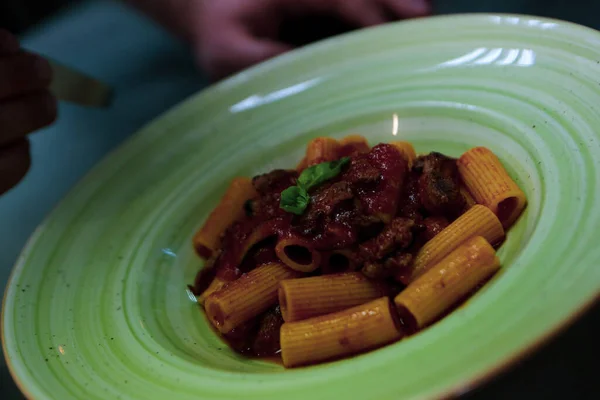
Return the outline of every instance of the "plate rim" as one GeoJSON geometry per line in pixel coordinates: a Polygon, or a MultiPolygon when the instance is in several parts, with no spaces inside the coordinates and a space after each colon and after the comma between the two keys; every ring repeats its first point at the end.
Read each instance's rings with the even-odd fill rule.
{"type": "MultiPolygon", "coordinates": [[[[22,394],[29,400],[35,398],[17,374],[14,361],[9,358],[5,335],[6,314],[5,310],[9,293],[13,294],[14,278],[24,267],[28,251],[35,243],[47,225],[48,220],[63,203],[65,199],[78,189],[91,175],[103,167],[107,160],[129,145],[159,121],[172,117],[199,97],[215,91],[228,90],[229,86],[234,86],[247,80],[251,80],[256,74],[266,72],[282,64],[292,60],[319,47],[331,45],[338,41],[361,35],[366,31],[381,29],[394,25],[422,24],[425,20],[471,20],[475,21],[493,17],[533,19],[557,24],[564,28],[575,29],[594,36],[600,41],[600,31],[580,24],[555,18],[542,17],[532,14],[475,12],[438,15],[392,22],[362,29],[327,38],[293,50],[245,69],[221,81],[211,84],[181,100],[169,108],[145,123],[119,144],[108,152],[81,177],[50,210],[33,231],[20,251],[16,261],[12,268],[4,290],[0,312],[0,338],[5,362],[11,377],[22,394]]],[[[505,373],[518,362],[531,356],[570,327],[600,301],[600,291],[581,303],[566,316],[544,332],[531,340],[528,344],[521,346],[511,353],[507,353],[495,364],[455,383],[443,390],[424,394],[423,399],[451,399],[471,392],[505,373]]],[[[24,361],[25,357],[21,356],[18,360],[24,361]]]]}

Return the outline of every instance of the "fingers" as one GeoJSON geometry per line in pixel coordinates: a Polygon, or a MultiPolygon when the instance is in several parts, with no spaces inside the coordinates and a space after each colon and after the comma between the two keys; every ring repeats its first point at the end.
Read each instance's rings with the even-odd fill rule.
{"type": "Polygon", "coordinates": [[[383,4],[392,15],[398,18],[407,18],[420,17],[428,15],[431,13],[431,5],[429,0],[377,0],[382,4],[383,4]]]}
{"type": "Polygon", "coordinates": [[[350,1],[342,1],[338,2],[337,10],[341,15],[341,17],[351,23],[361,27],[365,27],[372,26],[387,22],[381,5],[374,1],[352,0],[350,1]]]}
{"type": "Polygon", "coordinates": [[[47,88],[51,82],[52,76],[52,72],[49,64],[45,59],[33,54],[20,52],[12,55],[0,58],[0,100],[15,96],[47,88]]]}
{"type": "Polygon", "coordinates": [[[282,6],[296,13],[305,13],[312,12],[336,14],[340,16],[349,22],[361,27],[374,25],[387,22],[390,15],[395,19],[400,18],[408,18],[428,15],[431,11],[429,0],[298,0],[294,1],[278,0],[284,3],[282,6]]]}
{"type": "Polygon", "coordinates": [[[0,147],[0,195],[7,191],[19,182],[26,174],[30,166],[31,160],[30,158],[29,143],[27,139],[21,139],[7,146],[0,147]]]}
{"type": "Polygon", "coordinates": [[[57,103],[55,98],[47,91],[40,91],[0,102],[0,146],[5,145],[18,140],[27,134],[50,124],[56,119],[57,111],[57,103]]]}
{"type": "Polygon", "coordinates": [[[201,66],[208,74],[211,79],[215,80],[223,78],[241,70],[290,50],[290,47],[284,44],[267,39],[258,38],[232,27],[231,29],[218,32],[218,37],[207,38],[203,43],[199,51],[199,62],[201,66]]]}
{"type": "Polygon", "coordinates": [[[4,29],[0,29],[0,56],[8,55],[13,54],[19,51],[20,46],[18,40],[14,36],[4,29]]]}

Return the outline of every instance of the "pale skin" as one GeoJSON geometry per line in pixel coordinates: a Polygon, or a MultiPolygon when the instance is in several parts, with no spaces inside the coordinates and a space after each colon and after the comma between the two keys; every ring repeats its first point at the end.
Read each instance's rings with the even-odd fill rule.
{"type": "MultiPolygon", "coordinates": [[[[156,20],[176,35],[188,42],[200,68],[214,80],[220,79],[260,62],[291,50],[292,46],[281,41],[278,36],[281,27],[289,18],[310,16],[315,14],[336,17],[357,28],[372,26],[392,20],[425,16],[430,12],[429,0],[125,0],[156,20]]],[[[29,143],[27,135],[53,122],[56,117],[56,100],[48,90],[52,77],[48,63],[41,57],[22,51],[16,38],[5,31],[0,30],[0,195],[18,183],[26,174],[30,165],[29,143]]]]}

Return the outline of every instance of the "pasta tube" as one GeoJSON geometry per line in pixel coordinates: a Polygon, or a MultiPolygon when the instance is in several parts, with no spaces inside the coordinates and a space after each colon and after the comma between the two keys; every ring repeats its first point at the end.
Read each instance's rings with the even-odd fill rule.
{"type": "Polygon", "coordinates": [[[280,281],[278,294],[280,307],[283,318],[286,322],[291,322],[331,313],[355,306],[386,295],[387,291],[383,283],[371,281],[359,272],[346,273],[280,281]]]}
{"type": "Polygon", "coordinates": [[[347,248],[348,249],[339,249],[324,253],[322,256],[322,260],[321,267],[323,274],[330,274],[346,272],[355,271],[361,266],[357,252],[355,250],[347,248]]]}
{"type": "Polygon", "coordinates": [[[197,298],[198,303],[202,305],[204,305],[205,302],[207,297],[216,292],[222,289],[228,282],[217,277],[215,277],[210,284],[206,290],[200,294],[197,298]]]}
{"type": "Polygon", "coordinates": [[[296,278],[301,275],[280,263],[270,263],[257,268],[247,274],[232,282],[226,287],[209,295],[205,301],[205,308],[208,318],[220,332],[227,333],[239,325],[258,315],[266,310],[277,302],[277,292],[280,280],[296,278]]]}
{"type": "Polygon", "coordinates": [[[494,250],[484,237],[477,236],[470,239],[455,250],[412,283],[396,297],[394,301],[399,310],[401,315],[408,315],[415,325],[411,330],[419,329],[433,322],[446,311],[453,306],[499,269],[500,264],[494,250]]]}
{"type": "Polygon", "coordinates": [[[359,135],[349,135],[339,141],[340,147],[338,150],[338,158],[350,156],[358,154],[365,154],[370,151],[370,147],[367,140],[363,136],[359,135]]]}
{"type": "Polygon", "coordinates": [[[417,157],[415,150],[412,144],[408,142],[404,141],[397,141],[395,142],[391,142],[390,144],[400,151],[400,152],[408,163],[409,170],[412,166],[417,157]]]}
{"type": "Polygon", "coordinates": [[[457,163],[460,175],[467,188],[477,203],[482,204],[491,209],[498,217],[505,228],[511,226],[521,213],[526,205],[527,201],[524,193],[507,173],[499,159],[488,149],[484,147],[477,147],[468,151],[461,156],[457,163]]]}
{"type": "Polygon", "coordinates": [[[477,203],[468,190],[465,186],[461,185],[460,190],[460,192],[465,201],[465,210],[467,210],[477,204],[477,203]]]}
{"type": "Polygon", "coordinates": [[[402,272],[396,276],[396,279],[406,284],[410,283],[424,273],[433,265],[438,262],[463,243],[474,236],[481,236],[487,240],[492,245],[498,244],[504,237],[504,230],[501,223],[493,212],[487,207],[480,205],[475,205],[438,234],[421,248],[416,255],[415,260],[411,268],[402,272]]]}
{"type": "Polygon", "coordinates": [[[401,332],[395,310],[386,296],[365,304],[341,311],[297,322],[287,322],[282,325],[280,333],[282,356],[284,367],[294,367],[350,355],[385,345],[401,338],[401,332]]]}
{"type": "Polygon", "coordinates": [[[199,231],[194,235],[193,240],[194,247],[199,255],[204,259],[208,259],[219,246],[222,235],[229,226],[235,221],[241,218],[244,214],[243,206],[246,201],[257,196],[257,194],[252,184],[252,180],[244,177],[239,177],[233,179],[227,190],[219,203],[211,213],[199,231]]]}
{"type": "Polygon", "coordinates": [[[327,137],[319,137],[314,139],[307,145],[306,154],[302,162],[298,165],[297,170],[302,170],[306,168],[323,162],[332,161],[338,159],[338,151],[342,145],[335,139],[327,137]]]}
{"type": "Polygon", "coordinates": [[[300,237],[294,235],[290,235],[285,237],[280,238],[275,248],[275,251],[279,259],[291,269],[302,272],[311,272],[315,270],[320,266],[321,260],[321,256],[308,241],[300,237]]]}

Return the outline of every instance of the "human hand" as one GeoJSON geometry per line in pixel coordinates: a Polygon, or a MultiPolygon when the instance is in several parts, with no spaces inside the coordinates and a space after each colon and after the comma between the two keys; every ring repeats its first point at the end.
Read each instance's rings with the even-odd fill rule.
{"type": "Polygon", "coordinates": [[[22,51],[16,38],[6,31],[0,29],[0,195],[11,188],[23,178],[29,169],[30,163],[29,143],[26,135],[53,122],[57,113],[56,99],[51,95],[48,89],[52,77],[50,66],[46,60],[39,56],[22,51]]]}
{"type": "Polygon", "coordinates": [[[337,17],[358,28],[380,24],[392,19],[418,17],[429,14],[430,10],[428,0],[250,0],[219,0],[203,1],[193,1],[189,20],[192,28],[189,33],[199,63],[212,79],[218,79],[229,75],[247,67],[290,50],[291,46],[278,40],[282,25],[291,18],[315,15],[327,15],[337,17]]]}

